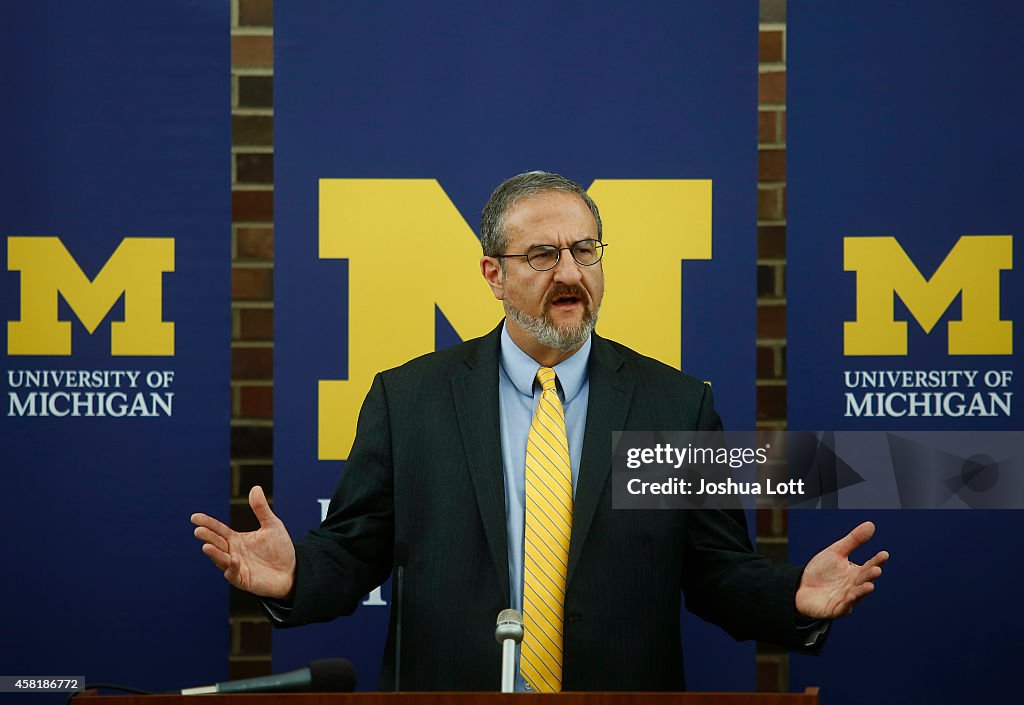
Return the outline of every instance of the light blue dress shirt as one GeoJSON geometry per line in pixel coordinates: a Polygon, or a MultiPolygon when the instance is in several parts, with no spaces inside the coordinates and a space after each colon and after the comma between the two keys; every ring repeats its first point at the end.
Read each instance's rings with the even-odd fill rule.
{"type": "MultiPolygon", "coordinates": [[[[500,425],[506,508],[511,608],[522,611],[525,494],[525,464],[528,433],[541,393],[540,384],[536,382],[536,375],[541,366],[517,346],[503,326],[501,337],[499,363],[499,391],[500,425]]],[[[559,395],[563,405],[570,456],[573,489],[574,495],[577,487],[589,396],[589,381],[587,370],[592,341],[589,336],[582,347],[570,357],[554,367],[559,395]]],[[[527,684],[519,673],[519,651],[517,647],[516,658],[516,692],[528,692],[527,684]]]]}

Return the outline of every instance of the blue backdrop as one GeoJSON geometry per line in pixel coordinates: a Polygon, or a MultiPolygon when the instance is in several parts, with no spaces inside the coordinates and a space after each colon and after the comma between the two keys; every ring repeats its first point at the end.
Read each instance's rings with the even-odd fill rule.
{"type": "MultiPolygon", "coordinates": [[[[788,198],[788,334],[789,421],[791,429],[1020,430],[1022,267],[1020,238],[1024,203],[1024,105],[1019,88],[1024,74],[1018,32],[1024,13],[1018,3],[831,2],[792,0],[788,12],[788,198]],[[896,416],[863,408],[864,394],[893,394],[1010,394],[1011,414],[956,416],[944,414],[896,416]],[[889,335],[882,327],[868,328],[867,350],[844,349],[844,323],[863,319],[869,307],[857,307],[858,286],[866,296],[873,286],[893,306],[889,320],[907,321],[905,354],[878,354],[878,343],[889,335]],[[924,388],[848,388],[843,372],[879,370],[978,371],[978,383],[924,388]],[[920,322],[925,308],[906,287],[913,278],[902,255],[889,250],[855,266],[849,256],[870,237],[893,237],[928,284],[943,313],[928,335],[920,322]],[[981,347],[970,355],[951,349],[952,321],[975,321],[998,312],[1001,321],[1012,321],[1012,351],[997,349],[992,325],[968,338],[981,347]],[[989,250],[974,251],[965,267],[949,254],[963,236],[1011,236],[1013,260],[1002,262],[989,250]],[[1011,381],[990,388],[979,380],[989,371],[1010,371],[1011,381]],[[940,269],[957,283],[946,297],[934,287],[940,269]]],[[[892,558],[877,590],[850,618],[835,625],[823,657],[792,657],[792,686],[821,685],[830,703],[1007,701],[1017,693],[1024,618],[1015,606],[1024,571],[1015,557],[1024,520],[1020,511],[893,511],[879,512],[790,512],[790,558],[801,561],[866,518],[879,525],[872,549],[890,549],[892,558]]],[[[906,405],[899,399],[892,408],[899,414],[906,405]]]]}
{"type": "MultiPolygon", "coordinates": [[[[3,165],[0,175],[0,365],[3,408],[0,414],[0,472],[4,485],[3,576],[0,598],[5,610],[0,668],[4,675],[71,675],[157,690],[209,682],[226,677],[227,588],[190,536],[189,514],[199,510],[226,517],[229,427],[230,231],[229,15],[227,2],[140,3],[127,0],[94,4],[55,2],[7,3],[0,29],[3,165]],[[59,352],[33,331],[18,338],[14,322],[32,319],[70,322],[70,352],[59,352]],[[34,372],[135,372],[138,378],[99,376],[36,380],[34,372]],[[88,306],[99,306],[102,320],[91,336],[80,319],[88,306]],[[112,348],[113,327],[149,350],[112,348]],[[122,392],[130,410],[140,392],[143,405],[120,417],[122,392]],[[174,326],[170,344],[160,337],[161,321],[174,326]],[[51,249],[29,256],[23,251],[42,243],[51,249]],[[109,285],[116,303],[97,293],[109,285]]],[[[34,696],[33,702],[63,702],[64,695],[34,696]]]]}
{"type": "MultiPolygon", "coordinates": [[[[468,1],[437,6],[402,3],[278,3],[275,8],[275,169],[276,173],[275,350],[275,507],[296,537],[321,518],[317,499],[330,497],[343,462],[317,459],[317,381],[345,379],[356,342],[348,333],[356,307],[368,304],[349,299],[350,259],[319,260],[318,182],[322,179],[436,179],[473,232],[489,192],[506,177],[531,169],[555,170],[588,186],[596,179],[710,179],[713,185],[713,257],[680,265],[683,285],[670,296],[682,298],[681,359],[685,370],[714,382],[717,403],[732,428],[752,427],[754,418],[754,308],[757,3],[684,2],[668,4],[541,2],[530,0],[514,8],[468,1]]],[[[366,606],[342,623],[274,633],[274,665],[278,671],[330,654],[355,660],[362,689],[374,689],[387,620],[387,606],[366,606]]],[[[695,689],[753,689],[753,644],[736,645],[723,633],[688,617],[684,627],[688,685],[695,689]]],[[[388,255],[403,263],[431,246],[430,237],[396,238],[388,255]]],[[[437,346],[458,339],[439,310],[437,346]]],[[[666,257],[653,250],[621,267],[643,268],[666,257]]],[[[409,314],[400,304],[381,315],[381,327],[409,314]]],[[[619,291],[610,272],[606,300],[635,293],[619,291]]],[[[450,274],[424,266],[415,276],[443,278],[450,274]]],[[[459,266],[475,271],[479,250],[459,266]]],[[[382,297],[398,275],[380,279],[382,297]]],[[[476,296],[490,296],[481,281],[476,296]]]]}

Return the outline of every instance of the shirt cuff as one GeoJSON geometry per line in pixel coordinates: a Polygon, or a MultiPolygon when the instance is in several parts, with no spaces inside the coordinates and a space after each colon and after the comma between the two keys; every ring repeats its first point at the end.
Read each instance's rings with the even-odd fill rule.
{"type": "Polygon", "coordinates": [[[804,647],[811,648],[817,647],[822,644],[832,624],[832,620],[812,619],[797,613],[796,618],[796,629],[802,640],[804,647]]]}
{"type": "Polygon", "coordinates": [[[280,625],[285,623],[293,609],[290,604],[281,602],[270,598],[260,598],[260,603],[271,622],[276,625],[280,625]]]}

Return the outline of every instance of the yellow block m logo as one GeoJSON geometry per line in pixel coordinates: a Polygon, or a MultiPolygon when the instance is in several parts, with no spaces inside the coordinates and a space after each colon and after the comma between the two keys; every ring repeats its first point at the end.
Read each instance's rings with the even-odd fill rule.
{"type": "MultiPolygon", "coordinates": [[[[435,306],[440,310],[463,339],[484,334],[498,323],[504,311],[494,298],[479,272],[480,242],[436,179],[321,179],[319,198],[319,254],[321,258],[349,260],[349,378],[319,380],[319,459],[346,459],[352,443],[359,409],[377,371],[398,365],[434,349],[435,306]]],[[[712,259],[712,185],[710,180],[596,180],[587,190],[600,205],[606,241],[612,242],[614,255],[602,260],[610,285],[601,311],[600,334],[629,341],[632,348],[678,367],[681,355],[681,261],[712,259]]]]}
{"type": "Polygon", "coordinates": [[[844,323],[844,355],[907,355],[907,321],[894,321],[894,297],[898,295],[925,332],[929,333],[957,296],[961,294],[961,319],[948,322],[948,354],[953,355],[1012,355],[1012,321],[1000,320],[1000,270],[1012,270],[1012,236],[962,236],[930,279],[925,279],[894,237],[844,237],[844,270],[856,272],[856,321],[844,323]]]}
{"type": "Polygon", "coordinates": [[[58,294],[62,295],[89,333],[93,333],[119,299],[124,295],[124,322],[111,322],[111,355],[169,356],[174,354],[174,323],[162,321],[162,272],[174,272],[174,238],[124,238],[94,280],[89,281],[58,237],[8,237],[8,270],[21,272],[20,293],[20,321],[8,321],[8,355],[71,355],[71,322],[58,320],[58,294]]]}

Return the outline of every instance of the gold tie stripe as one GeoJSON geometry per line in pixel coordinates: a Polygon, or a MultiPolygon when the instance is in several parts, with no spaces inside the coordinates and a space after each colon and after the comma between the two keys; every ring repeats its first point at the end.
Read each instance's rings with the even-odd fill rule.
{"type": "Polygon", "coordinates": [[[525,680],[538,692],[560,692],[562,680],[564,598],[573,509],[572,479],[563,409],[556,390],[554,369],[543,367],[536,374],[543,390],[528,434],[525,479],[525,526],[523,606],[524,636],[521,647],[520,670],[525,680]]]}

